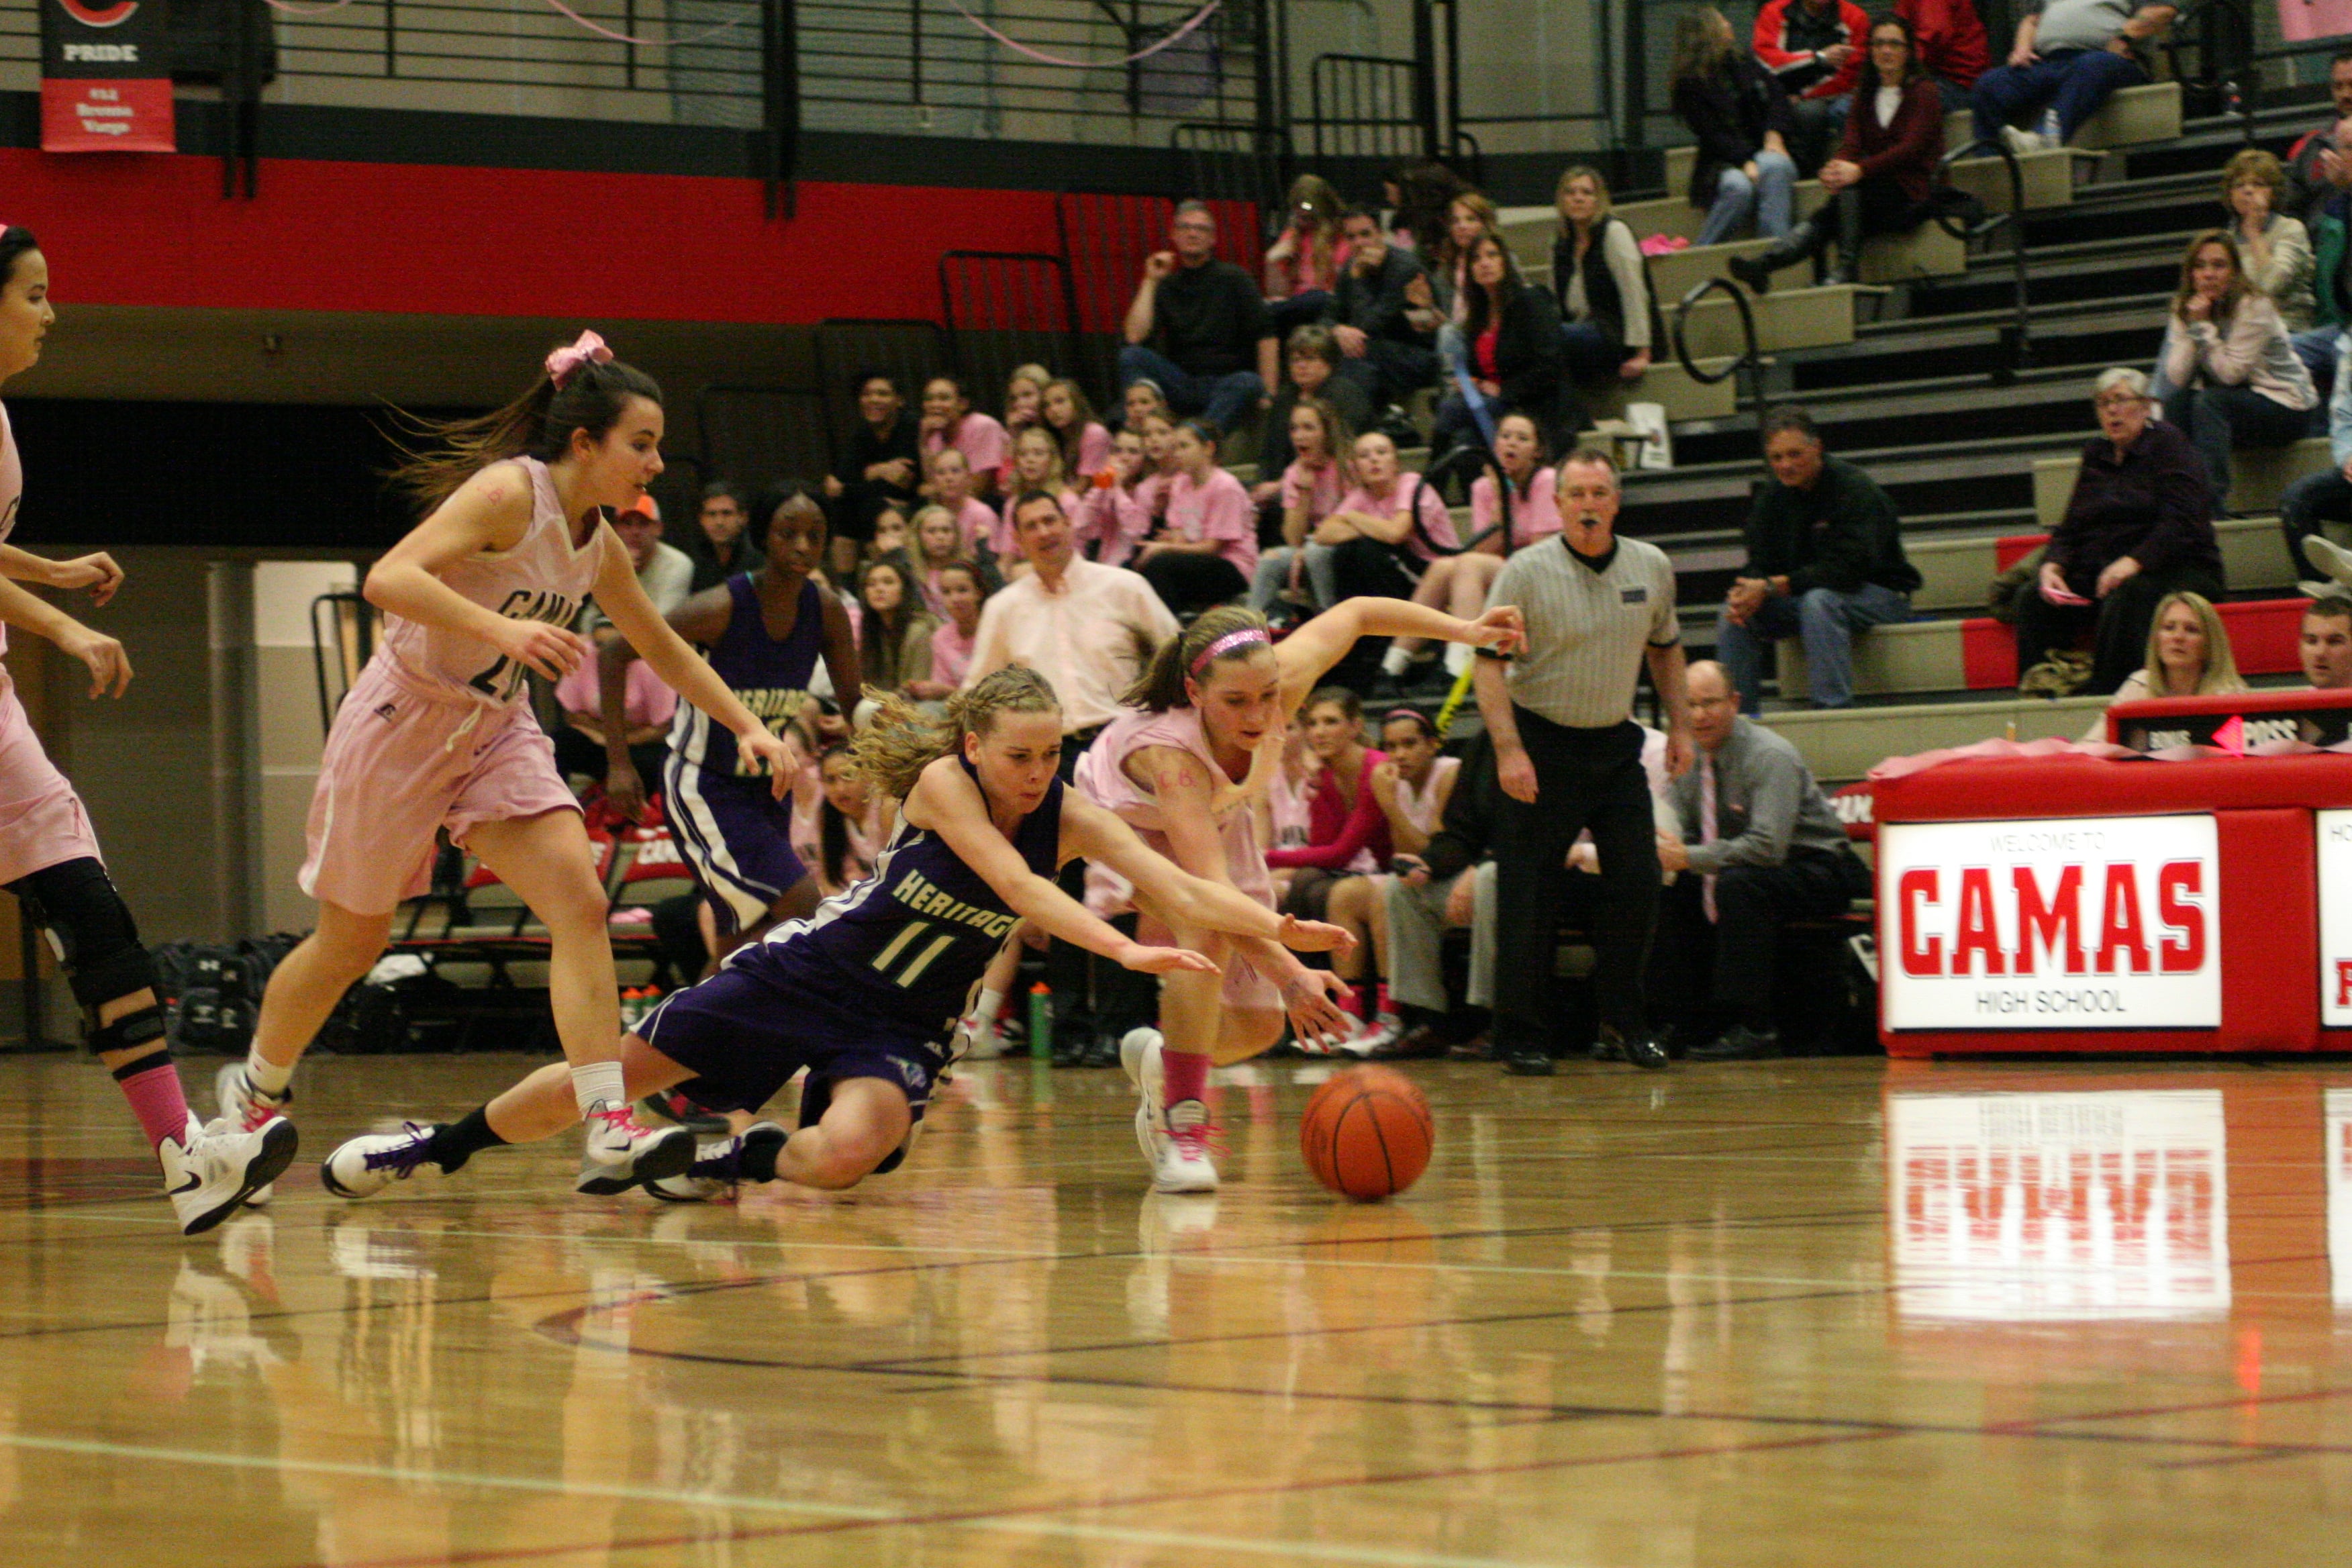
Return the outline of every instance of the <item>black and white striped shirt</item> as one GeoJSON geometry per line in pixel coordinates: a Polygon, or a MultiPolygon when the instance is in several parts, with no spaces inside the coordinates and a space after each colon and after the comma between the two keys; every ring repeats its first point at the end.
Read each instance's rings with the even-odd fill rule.
{"type": "Polygon", "coordinates": [[[1670,647],[1680,642],[1674,569],[1664,552],[1643,541],[1619,537],[1601,567],[1571,551],[1561,535],[1517,552],[1507,563],[1489,594],[1488,605],[1516,605],[1526,619],[1528,646],[1511,665],[1507,679],[1513,702],[1559,725],[1586,729],[1612,728],[1630,718],[1640,668],[1647,648],[1670,647]]]}

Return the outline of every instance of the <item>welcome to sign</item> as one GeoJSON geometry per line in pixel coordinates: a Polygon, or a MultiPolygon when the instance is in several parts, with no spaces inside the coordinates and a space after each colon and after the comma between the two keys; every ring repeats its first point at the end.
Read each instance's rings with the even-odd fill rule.
{"type": "Polygon", "coordinates": [[[40,0],[42,47],[42,148],[47,152],[174,152],[175,130],[165,0],[40,0]]]}
{"type": "Polygon", "coordinates": [[[2219,1027],[2221,1009],[2218,843],[2212,816],[2184,816],[1882,825],[1878,839],[1881,909],[1880,958],[1885,1023],[1893,1030],[2185,1029],[2219,1027]]]}

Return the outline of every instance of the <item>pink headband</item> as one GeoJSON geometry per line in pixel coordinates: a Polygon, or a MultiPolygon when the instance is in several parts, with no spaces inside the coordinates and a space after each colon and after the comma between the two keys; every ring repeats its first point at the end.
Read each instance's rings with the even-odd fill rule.
{"type": "Polygon", "coordinates": [[[546,371],[554,386],[560,390],[565,387],[572,376],[585,363],[610,363],[614,356],[601,336],[593,331],[584,331],[572,345],[552,351],[545,362],[546,371]]]}
{"type": "Polygon", "coordinates": [[[1263,627],[1244,627],[1227,634],[1216,639],[1196,658],[1191,668],[1191,675],[1197,679],[1215,659],[1233,649],[1255,644],[1270,646],[1272,640],[1268,632],[1263,627]]]}

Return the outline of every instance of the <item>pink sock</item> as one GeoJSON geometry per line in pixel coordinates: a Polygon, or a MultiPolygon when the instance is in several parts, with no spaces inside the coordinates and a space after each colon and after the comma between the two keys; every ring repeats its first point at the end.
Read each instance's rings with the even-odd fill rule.
{"type": "Polygon", "coordinates": [[[117,1070],[117,1081],[153,1147],[167,1138],[184,1138],[189,1114],[179,1073],[168,1054],[158,1054],[134,1061],[117,1070]]]}
{"type": "Polygon", "coordinates": [[[1211,1058],[1207,1054],[1175,1051],[1163,1047],[1160,1057],[1163,1076],[1162,1104],[1172,1107],[1188,1100],[1205,1100],[1211,1058]]]}
{"type": "Polygon", "coordinates": [[[1377,1016],[1386,1016],[1393,1014],[1393,1006],[1388,984],[1384,980],[1377,986],[1377,1016]]]}

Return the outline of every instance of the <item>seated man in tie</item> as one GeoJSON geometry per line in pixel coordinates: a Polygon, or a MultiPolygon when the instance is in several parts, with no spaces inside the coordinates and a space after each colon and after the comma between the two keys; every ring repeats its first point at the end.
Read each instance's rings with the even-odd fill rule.
{"type": "Polygon", "coordinates": [[[1659,837],[1661,867],[1676,879],[1666,892],[1653,954],[1650,994],[1687,1007],[1677,1032],[1704,1041],[1688,1051],[1694,1060],[1743,1060],[1779,1057],[1782,1053],[1773,1011],[1776,937],[1785,921],[1840,914],[1872,888],[1869,873],[1853,851],[1836,812],[1792,743],[1742,715],[1728,673],[1716,661],[1698,661],[1688,668],[1687,687],[1697,762],[1671,788],[1684,838],[1659,837]]]}

